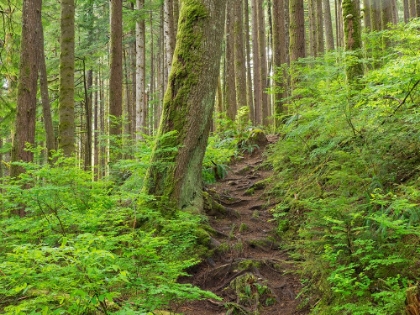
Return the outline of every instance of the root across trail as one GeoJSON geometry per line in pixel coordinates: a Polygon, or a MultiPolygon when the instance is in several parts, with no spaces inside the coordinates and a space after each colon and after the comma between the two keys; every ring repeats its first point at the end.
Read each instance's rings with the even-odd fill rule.
{"type": "MultiPolygon", "coordinates": [[[[212,243],[215,248],[214,255],[203,262],[190,271],[191,277],[185,278],[181,282],[189,283],[214,293],[221,297],[223,301],[206,300],[196,301],[174,307],[174,312],[188,315],[257,314],[261,315],[276,314],[288,315],[307,314],[308,312],[299,308],[298,294],[301,289],[301,283],[295,272],[294,262],[289,258],[287,251],[282,250],[276,231],[276,226],[270,210],[275,204],[265,192],[266,180],[272,175],[272,170],[264,164],[263,153],[264,147],[259,149],[234,162],[229,168],[227,177],[206,189],[210,199],[216,201],[219,209],[208,211],[208,217],[213,233],[212,243]]],[[[276,142],[275,137],[267,136],[268,142],[276,142]]]]}

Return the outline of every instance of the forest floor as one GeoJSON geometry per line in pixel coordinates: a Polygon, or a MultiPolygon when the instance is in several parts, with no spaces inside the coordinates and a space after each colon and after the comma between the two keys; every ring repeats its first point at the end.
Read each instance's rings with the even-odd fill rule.
{"type": "MultiPolygon", "coordinates": [[[[208,217],[214,236],[213,242],[216,248],[212,257],[207,259],[190,271],[191,277],[181,280],[212,292],[223,298],[223,301],[207,300],[195,301],[175,307],[175,312],[188,315],[257,314],[261,315],[276,314],[289,315],[308,314],[308,310],[301,310],[298,294],[302,287],[299,277],[295,272],[295,264],[286,251],[282,249],[270,209],[275,206],[276,201],[271,199],[266,190],[266,179],[270,178],[272,170],[264,161],[264,145],[254,152],[234,161],[229,167],[227,176],[215,184],[209,186],[205,189],[213,199],[225,207],[225,215],[218,212],[208,213],[208,217]]],[[[268,145],[278,140],[273,136],[267,136],[268,145]]]]}

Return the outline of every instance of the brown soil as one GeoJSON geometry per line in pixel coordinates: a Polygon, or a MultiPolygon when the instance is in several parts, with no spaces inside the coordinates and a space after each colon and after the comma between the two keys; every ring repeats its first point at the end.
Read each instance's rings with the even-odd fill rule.
{"type": "MultiPolygon", "coordinates": [[[[225,207],[225,211],[215,211],[209,215],[209,223],[214,230],[212,242],[215,248],[214,255],[190,271],[192,276],[182,281],[190,283],[203,289],[211,291],[221,297],[223,301],[208,300],[196,301],[177,307],[176,312],[189,315],[256,314],[264,315],[273,314],[291,315],[296,314],[308,314],[307,310],[300,309],[298,295],[301,288],[299,277],[294,273],[295,265],[288,255],[287,251],[281,248],[280,240],[276,232],[276,224],[272,219],[271,208],[276,204],[265,191],[265,180],[270,177],[272,170],[264,162],[263,154],[264,147],[234,162],[229,168],[227,177],[215,184],[207,187],[207,191],[213,199],[225,207]]],[[[268,142],[276,141],[275,137],[267,136],[268,142]]]]}

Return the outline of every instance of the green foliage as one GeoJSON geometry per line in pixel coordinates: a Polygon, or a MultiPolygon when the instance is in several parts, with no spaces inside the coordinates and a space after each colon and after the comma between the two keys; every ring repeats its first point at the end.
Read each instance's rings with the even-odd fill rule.
{"type": "Polygon", "coordinates": [[[223,179],[227,173],[228,165],[232,158],[241,158],[244,153],[250,154],[256,149],[258,149],[258,145],[254,143],[254,136],[259,132],[263,131],[253,127],[249,117],[249,108],[245,106],[239,109],[234,121],[227,118],[223,112],[216,120],[218,130],[209,137],[207,148],[203,163],[203,178],[206,183],[213,183],[219,179],[223,179]]]}
{"type": "MultiPolygon", "coordinates": [[[[177,279],[185,273],[185,269],[197,263],[199,257],[190,254],[202,241],[200,234],[200,217],[184,212],[176,213],[171,218],[162,218],[158,212],[145,206],[152,196],[142,196],[134,183],[125,183],[117,189],[111,180],[92,181],[92,174],[79,169],[73,159],[67,159],[57,155],[53,165],[22,164],[27,170],[16,182],[6,178],[0,188],[3,193],[0,198],[1,215],[0,232],[0,313],[7,314],[141,314],[163,308],[169,303],[215,296],[192,286],[178,283],[177,279]],[[19,210],[26,214],[22,217],[16,216],[19,210]]],[[[143,176],[147,159],[146,155],[134,168],[135,161],[120,162],[119,169],[130,170],[133,177],[143,176]]],[[[114,175],[110,179],[119,178],[114,175]]]]}
{"type": "Polygon", "coordinates": [[[311,312],[318,314],[402,314],[408,286],[419,277],[417,265],[420,255],[418,250],[420,219],[420,185],[418,181],[420,158],[418,125],[420,117],[417,109],[420,99],[419,19],[410,23],[380,34],[372,33],[371,42],[377,42],[380,37],[393,45],[382,46],[380,52],[364,60],[365,67],[371,70],[360,80],[357,92],[345,83],[345,70],[340,66],[343,56],[339,53],[332,53],[316,60],[302,60],[296,89],[287,101],[288,114],[283,117],[284,123],[280,130],[282,138],[274,148],[271,157],[276,172],[274,192],[282,200],[273,212],[279,223],[279,234],[290,240],[298,258],[303,260],[302,267],[306,288],[302,294],[308,303],[316,306],[311,312]]]}

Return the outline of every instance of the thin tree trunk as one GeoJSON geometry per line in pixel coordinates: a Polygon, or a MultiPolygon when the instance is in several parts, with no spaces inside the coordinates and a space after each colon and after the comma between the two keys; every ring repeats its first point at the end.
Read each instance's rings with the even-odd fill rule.
{"type": "Polygon", "coordinates": [[[268,106],[268,97],[266,92],[267,86],[268,75],[267,70],[267,65],[266,42],[266,34],[265,30],[266,26],[265,23],[264,12],[261,1],[257,1],[256,5],[257,11],[257,21],[258,21],[256,26],[258,34],[258,59],[254,61],[259,63],[259,71],[258,78],[260,82],[261,90],[261,122],[264,126],[268,126],[269,107],[268,106]]]}
{"type": "MultiPolygon", "coordinates": [[[[136,134],[137,140],[142,139],[142,133],[146,133],[146,114],[145,91],[145,19],[137,20],[136,27],[136,111],[136,134]]],[[[137,10],[142,10],[144,6],[144,0],[137,0],[137,10]]]]}
{"type": "Polygon", "coordinates": [[[255,125],[262,125],[262,108],[263,104],[262,95],[262,84],[260,75],[261,73],[260,66],[261,68],[261,63],[259,59],[259,55],[258,26],[258,0],[252,0],[251,10],[252,10],[251,16],[252,18],[252,57],[253,73],[254,109],[255,125]]]}
{"type": "Polygon", "coordinates": [[[75,29],[74,25],[75,11],[75,5],[74,0],[61,0],[61,31],[60,44],[61,48],[60,59],[60,68],[59,115],[60,119],[59,132],[59,147],[65,156],[69,156],[73,155],[75,148],[75,124],[74,101],[74,78],[75,58],[74,54],[75,50],[75,29]]]}
{"type": "Polygon", "coordinates": [[[317,50],[316,48],[317,56],[319,56],[323,55],[325,51],[324,44],[324,34],[323,21],[324,19],[322,7],[322,0],[315,0],[316,10],[315,10],[317,15],[316,16],[316,42],[317,50]]]}
{"type": "Polygon", "coordinates": [[[109,113],[111,117],[110,122],[110,135],[114,136],[113,146],[119,146],[118,142],[121,138],[122,132],[122,93],[123,71],[123,64],[122,66],[123,59],[122,38],[123,34],[122,23],[122,0],[111,0],[111,27],[110,50],[110,78],[109,82],[110,86],[109,91],[109,113]]]}
{"type": "Polygon", "coordinates": [[[253,90],[252,86],[251,63],[251,57],[250,34],[249,11],[249,4],[248,0],[245,0],[243,9],[245,29],[245,39],[246,59],[247,89],[246,95],[247,97],[247,103],[249,107],[249,118],[255,126],[255,116],[253,90]]]}
{"type": "Polygon", "coordinates": [[[235,81],[236,99],[236,103],[238,107],[247,106],[246,89],[246,64],[244,40],[243,7],[243,0],[234,0],[234,48],[235,64],[234,62],[235,70],[235,81]]]}
{"type": "Polygon", "coordinates": [[[85,107],[86,131],[86,138],[84,152],[84,170],[90,170],[92,165],[92,150],[93,152],[92,137],[93,134],[92,129],[92,97],[93,75],[93,69],[86,70],[85,66],[85,62],[83,60],[84,84],[84,89],[85,99],[84,103],[85,107]]]}
{"type": "Polygon", "coordinates": [[[309,25],[309,55],[313,57],[315,57],[317,52],[316,33],[316,11],[315,0],[308,0],[308,5],[309,25]]]}
{"type": "Polygon", "coordinates": [[[167,79],[171,69],[172,59],[175,47],[175,39],[174,22],[173,1],[177,0],[164,0],[164,31],[165,53],[165,63],[166,67],[165,74],[165,89],[166,85],[167,79]]]}

